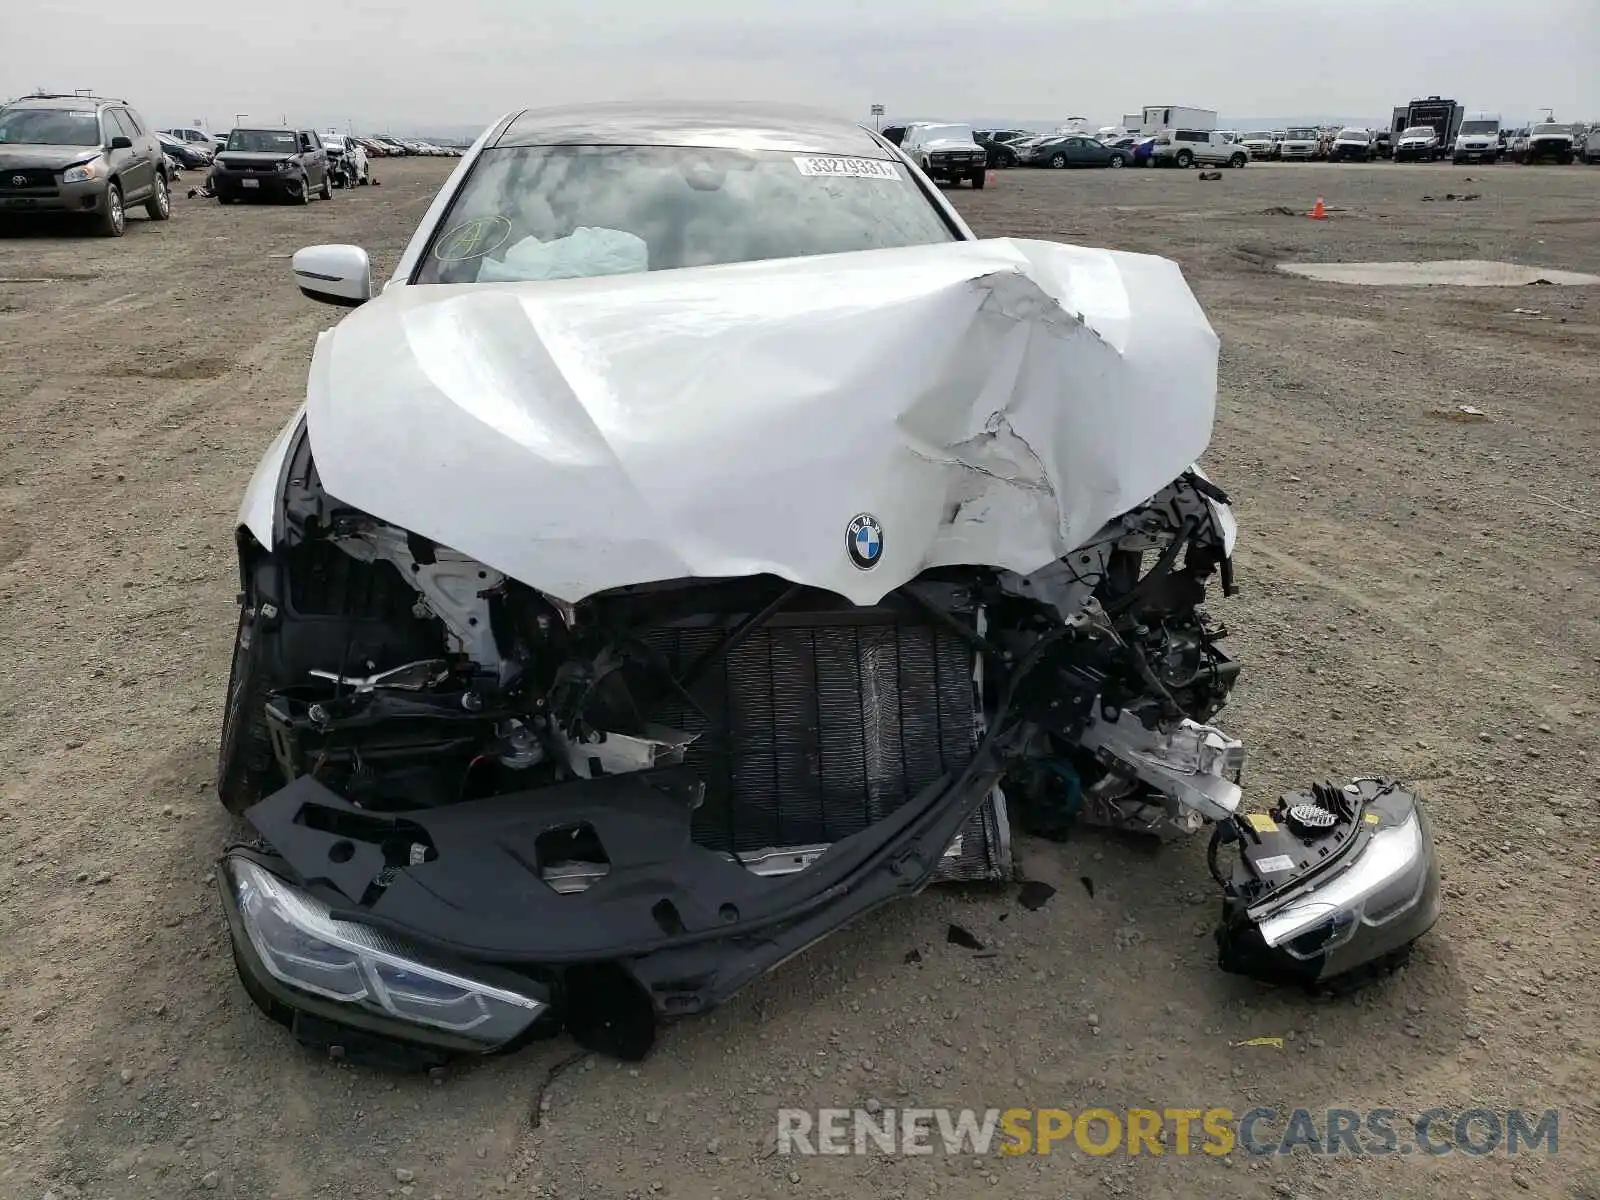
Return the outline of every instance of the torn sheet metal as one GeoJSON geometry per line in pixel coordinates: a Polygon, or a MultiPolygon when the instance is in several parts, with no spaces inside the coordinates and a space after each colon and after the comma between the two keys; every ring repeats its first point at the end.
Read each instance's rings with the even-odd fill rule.
{"type": "Polygon", "coordinates": [[[614,586],[673,578],[771,573],[870,605],[932,566],[980,563],[1028,574],[1080,545],[1107,520],[1147,499],[1196,460],[1210,437],[1215,406],[1217,339],[1175,263],[1156,257],[1034,241],[991,240],[557,282],[391,288],[320,339],[310,377],[306,417],[321,478],[330,495],[465,554],[567,603],[614,586]]]}

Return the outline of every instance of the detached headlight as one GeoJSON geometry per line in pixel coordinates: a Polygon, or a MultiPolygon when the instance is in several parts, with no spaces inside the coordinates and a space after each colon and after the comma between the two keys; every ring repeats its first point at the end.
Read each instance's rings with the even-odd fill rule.
{"type": "Polygon", "coordinates": [[[475,980],[431,960],[431,955],[368,927],[332,918],[327,905],[246,858],[230,856],[224,862],[225,878],[249,942],[267,973],[287,987],[407,1023],[432,1027],[494,1049],[524,1032],[547,1006],[541,999],[475,980]]]}
{"type": "Polygon", "coordinates": [[[86,182],[97,178],[102,174],[103,160],[97,158],[85,163],[70,168],[63,172],[62,183],[67,184],[86,182]]]}
{"type": "Polygon", "coordinates": [[[1280,947],[1298,959],[1325,954],[1351,940],[1362,927],[1377,927],[1413,909],[1428,881],[1420,812],[1413,810],[1401,824],[1375,832],[1354,863],[1325,886],[1260,920],[1260,933],[1267,946],[1280,947]]]}

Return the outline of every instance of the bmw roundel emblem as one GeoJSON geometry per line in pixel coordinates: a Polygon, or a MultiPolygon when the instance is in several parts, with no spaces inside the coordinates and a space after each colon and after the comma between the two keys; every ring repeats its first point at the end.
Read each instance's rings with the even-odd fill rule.
{"type": "Polygon", "coordinates": [[[862,513],[855,516],[849,524],[847,532],[847,553],[853,565],[862,570],[870,570],[880,561],[883,551],[883,529],[878,519],[869,513],[862,513]]]}

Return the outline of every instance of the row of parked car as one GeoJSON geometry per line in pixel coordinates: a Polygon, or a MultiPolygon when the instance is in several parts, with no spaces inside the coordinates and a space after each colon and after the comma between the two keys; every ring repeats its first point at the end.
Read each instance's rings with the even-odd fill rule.
{"type": "Polygon", "coordinates": [[[1581,135],[1573,126],[1552,122],[1537,124],[1519,134],[1501,128],[1495,121],[1464,122],[1452,141],[1445,141],[1432,125],[1410,125],[1398,133],[1348,126],[1335,131],[1312,128],[1247,132],[1236,136],[1253,160],[1294,161],[1371,161],[1383,159],[1428,162],[1449,158],[1456,164],[1475,162],[1492,164],[1503,158],[1514,162],[1600,163],[1600,127],[1591,128],[1581,135]]]}
{"type": "MultiPolygon", "coordinates": [[[[442,157],[460,157],[461,150],[454,147],[443,147],[424,141],[388,136],[340,134],[332,129],[320,136],[347,139],[358,147],[369,157],[433,156],[442,157]]],[[[216,135],[198,128],[180,127],[161,131],[158,135],[165,145],[180,144],[194,154],[203,157],[206,162],[211,161],[227,139],[228,134],[216,135]]]]}
{"type": "Polygon", "coordinates": [[[171,189],[183,170],[205,171],[205,185],[189,195],[213,196],[225,204],[256,197],[277,197],[308,204],[315,195],[329,200],[334,189],[372,184],[371,158],[407,155],[459,156],[461,151],[409,139],[364,136],[282,127],[235,128],[221,138],[197,128],[156,129],[126,101],[77,91],[69,94],[38,92],[0,104],[0,220],[38,216],[77,217],[102,236],[122,236],[129,210],[141,206],[152,220],[165,221],[171,216],[171,189]]]}

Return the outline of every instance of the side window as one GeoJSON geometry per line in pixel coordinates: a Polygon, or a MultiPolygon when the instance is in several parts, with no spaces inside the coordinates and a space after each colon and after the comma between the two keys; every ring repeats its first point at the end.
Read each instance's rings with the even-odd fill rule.
{"type": "Polygon", "coordinates": [[[310,147],[314,150],[322,148],[323,144],[318,134],[314,131],[309,131],[307,136],[310,147]]]}
{"type": "Polygon", "coordinates": [[[120,109],[110,108],[105,110],[106,126],[106,132],[109,137],[123,136],[132,139],[138,136],[129,121],[120,109]]]}
{"type": "Polygon", "coordinates": [[[310,152],[313,148],[311,142],[310,135],[304,131],[300,131],[298,135],[298,144],[301,152],[310,152]]]}
{"type": "Polygon", "coordinates": [[[141,137],[146,133],[146,125],[131,108],[126,108],[118,110],[122,116],[133,128],[141,137]]]}

